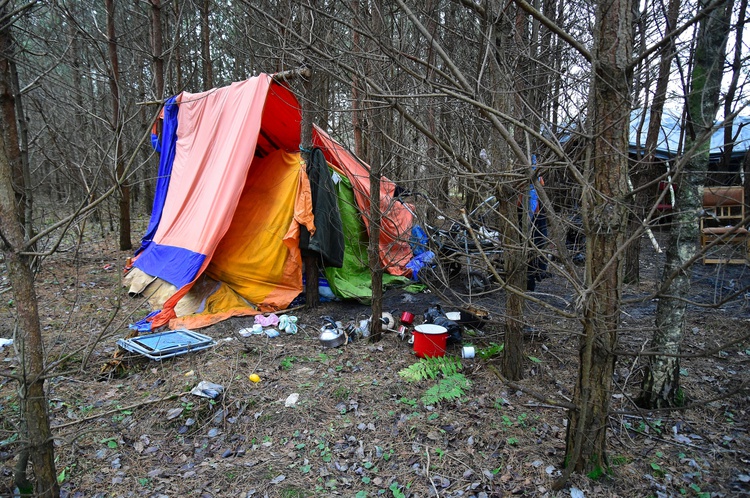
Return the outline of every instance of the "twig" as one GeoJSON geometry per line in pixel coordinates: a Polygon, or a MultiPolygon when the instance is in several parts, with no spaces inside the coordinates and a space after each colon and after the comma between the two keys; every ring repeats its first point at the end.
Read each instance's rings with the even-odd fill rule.
{"type": "Polygon", "coordinates": [[[578,410],[575,404],[552,399],[514,382],[507,379],[492,365],[487,365],[487,368],[505,384],[514,389],[519,390],[533,397],[546,404],[571,410],[578,410]]]}
{"type": "Polygon", "coordinates": [[[653,412],[662,412],[683,411],[700,407],[705,406],[713,402],[724,400],[750,388],[750,381],[745,380],[733,390],[710,399],[698,401],[681,406],[647,409],[639,409],[635,411],[618,411],[610,412],[610,415],[617,415],[643,417],[645,414],[653,412]]]}
{"type": "Polygon", "coordinates": [[[440,498],[439,497],[439,494],[437,488],[434,483],[430,474],[430,465],[429,446],[426,446],[426,449],[427,463],[425,471],[428,478],[430,482],[433,487],[436,497],[440,498]]]}
{"type": "Polygon", "coordinates": [[[52,426],[51,429],[55,430],[79,424],[85,422],[98,419],[108,415],[120,412],[124,410],[128,410],[165,401],[175,399],[183,393],[176,394],[176,393],[154,400],[149,400],[140,402],[123,407],[119,407],[99,414],[63,424],[52,426]]]}

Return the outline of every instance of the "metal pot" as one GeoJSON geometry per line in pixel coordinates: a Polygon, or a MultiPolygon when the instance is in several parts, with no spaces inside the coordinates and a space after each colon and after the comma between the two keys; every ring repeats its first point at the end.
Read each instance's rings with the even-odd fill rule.
{"type": "Polygon", "coordinates": [[[338,331],[330,329],[327,329],[322,331],[319,338],[321,345],[325,348],[333,348],[338,347],[342,345],[346,342],[346,335],[338,331]]]}

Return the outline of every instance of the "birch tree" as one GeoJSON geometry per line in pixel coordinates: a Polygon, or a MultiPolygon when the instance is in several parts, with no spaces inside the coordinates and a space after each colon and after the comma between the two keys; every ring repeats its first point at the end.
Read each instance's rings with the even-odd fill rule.
{"type": "MultiPolygon", "coordinates": [[[[658,303],[655,321],[656,328],[649,347],[657,355],[649,356],[638,402],[643,407],[658,408],[683,404],[686,394],[680,389],[680,361],[679,357],[690,289],[691,262],[696,253],[696,241],[698,237],[698,218],[702,203],[702,187],[704,183],[709,160],[710,138],[719,105],[720,89],[724,66],[726,45],[730,28],[733,0],[712,3],[713,9],[701,20],[698,30],[690,87],[687,96],[687,155],[681,159],[684,167],[677,171],[676,203],[661,286],[662,296],[658,303]]],[[[708,4],[700,1],[699,8],[705,8],[708,4]]]]}

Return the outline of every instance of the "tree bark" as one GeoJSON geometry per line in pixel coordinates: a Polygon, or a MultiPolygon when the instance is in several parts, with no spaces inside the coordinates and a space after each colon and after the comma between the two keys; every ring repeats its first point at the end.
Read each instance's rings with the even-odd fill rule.
{"type": "Polygon", "coordinates": [[[650,343],[650,349],[661,354],[649,357],[637,403],[647,408],[658,408],[683,404],[685,396],[680,386],[680,365],[679,356],[684,329],[687,300],[690,289],[690,271],[686,263],[696,255],[696,242],[699,236],[698,214],[702,206],[702,190],[708,165],[710,144],[708,132],[713,126],[719,104],[720,88],[723,71],[733,0],[727,0],[701,21],[699,27],[689,93],[687,99],[688,112],[687,127],[688,136],[685,151],[697,146],[696,151],[679,174],[676,193],[676,203],[662,282],[662,295],[658,301],[654,333],[650,343]]]}
{"type": "MultiPolygon", "coordinates": [[[[6,140],[0,140],[0,230],[5,264],[13,292],[19,332],[17,336],[23,375],[19,389],[23,411],[21,415],[24,419],[25,433],[21,435],[28,443],[28,454],[33,464],[35,477],[34,490],[38,497],[59,497],[59,488],[55,469],[53,440],[49,424],[43,375],[44,371],[43,343],[32,273],[28,258],[21,253],[25,247],[24,231],[20,222],[14,187],[14,174],[6,149],[6,140]]],[[[25,465],[18,465],[16,469],[15,483],[22,483],[27,479],[18,473],[26,471],[25,465]]],[[[0,124],[5,137],[9,126],[3,113],[0,124]]],[[[3,55],[0,59],[4,78],[7,77],[7,61],[3,55]]],[[[21,457],[25,458],[23,450],[21,457]]]]}
{"type": "MultiPolygon", "coordinates": [[[[498,185],[497,190],[501,213],[500,228],[503,235],[503,264],[507,284],[520,292],[505,291],[505,340],[501,367],[503,375],[510,380],[519,380],[523,378],[523,297],[520,293],[526,290],[528,246],[525,242],[523,234],[527,233],[528,224],[525,211],[519,218],[519,191],[515,184],[506,179],[498,185]]],[[[509,114],[514,114],[520,118],[520,93],[523,88],[513,88],[523,84],[520,76],[513,77],[503,72],[504,68],[514,67],[518,69],[522,42],[525,31],[521,28],[521,33],[517,33],[509,16],[507,12],[503,12],[504,4],[496,2],[493,9],[492,20],[495,55],[495,63],[491,69],[492,86],[495,90],[493,94],[493,107],[509,114]],[[507,32],[516,32],[516,36],[511,41],[507,39],[507,32]]],[[[491,144],[493,167],[504,173],[506,178],[512,177],[517,171],[518,162],[511,159],[507,145],[500,147],[504,141],[498,130],[493,128],[491,136],[491,144]]],[[[521,13],[517,12],[515,28],[521,27],[524,17],[521,13]]],[[[516,141],[520,138],[517,130],[516,141]]]]}
{"type": "MultiPolygon", "coordinates": [[[[301,146],[301,153],[304,160],[309,163],[313,140],[313,128],[315,108],[315,100],[313,86],[313,73],[311,69],[309,74],[303,77],[302,81],[303,95],[302,103],[301,132],[300,142],[301,146]]],[[[318,257],[310,254],[304,254],[303,259],[305,270],[305,305],[307,309],[314,309],[320,304],[319,289],[319,276],[318,257]]],[[[312,20],[314,3],[304,10],[301,26],[305,39],[311,39],[314,34],[310,32],[314,24],[312,20]]]]}
{"type": "MultiPolygon", "coordinates": [[[[154,75],[154,92],[156,100],[161,100],[165,98],[164,91],[164,65],[163,42],[162,17],[162,9],[161,0],[150,0],[151,6],[151,34],[152,64],[154,75]]],[[[155,192],[155,179],[150,178],[146,178],[144,182],[144,198],[143,205],[149,213],[153,204],[155,192]]],[[[160,158],[160,154],[155,151],[155,162],[159,165],[160,158]]],[[[157,131],[160,132],[159,128],[159,123],[157,120],[157,131]]]]}
{"type": "MultiPolygon", "coordinates": [[[[372,276],[371,280],[372,296],[371,309],[372,315],[370,337],[370,342],[376,342],[381,339],[382,323],[380,319],[382,315],[383,275],[384,270],[380,258],[381,209],[380,198],[380,179],[382,174],[385,142],[384,133],[384,110],[373,106],[368,106],[368,120],[371,145],[368,161],[370,166],[370,202],[369,225],[368,261],[372,276]]],[[[374,0],[371,5],[371,24],[373,33],[376,38],[384,36],[383,4],[381,0],[374,0]]],[[[372,62],[369,67],[370,76],[374,78],[383,75],[378,71],[383,69],[376,64],[372,62]]]]}
{"type": "Polygon", "coordinates": [[[210,0],[203,0],[201,4],[200,14],[201,18],[201,45],[202,53],[203,85],[204,91],[213,88],[213,72],[211,55],[210,50],[210,21],[209,17],[210,11],[210,0]]]}
{"type": "Polygon", "coordinates": [[[735,96],[738,86],[739,79],[742,73],[742,60],[744,56],[743,52],[744,44],[743,40],[744,26],[746,19],[748,0],[741,0],[737,15],[738,21],[735,32],[734,55],[731,67],[732,73],[732,78],[726,90],[724,105],[724,115],[727,122],[724,131],[724,151],[719,168],[720,171],[729,171],[734,147],[734,139],[733,134],[734,130],[732,112],[735,105],[735,96]]]}
{"type": "Polygon", "coordinates": [[[120,183],[119,196],[119,250],[132,250],[130,214],[130,184],[124,176],[124,168],[122,134],[122,125],[120,113],[119,63],[117,53],[117,41],[115,27],[115,11],[114,0],[104,0],[107,14],[107,26],[108,52],[110,67],[109,82],[112,95],[112,128],[115,135],[115,174],[116,182],[120,183]]]}
{"type": "MultiPolygon", "coordinates": [[[[7,160],[10,164],[17,208],[14,212],[17,212],[22,225],[26,226],[27,210],[27,203],[30,203],[29,192],[26,186],[23,164],[19,142],[19,136],[17,123],[16,102],[12,74],[12,58],[14,53],[13,40],[10,30],[10,24],[6,24],[5,28],[0,31],[0,54],[4,55],[0,59],[0,108],[1,118],[4,123],[2,137],[4,144],[7,160]]],[[[2,7],[0,13],[5,14],[6,8],[2,7]]]]}
{"type": "MultiPolygon", "coordinates": [[[[365,157],[362,131],[363,129],[360,92],[358,87],[359,83],[359,78],[356,73],[351,76],[352,109],[351,114],[354,142],[354,152],[357,157],[365,157]]],[[[352,51],[355,57],[359,57],[361,53],[359,26],[359,0],[351,0],[351,7],[353,15],[352,24],[356,29],[352,29],[352,51]]]]}
{"type": "MultiPolygon", "coordinates": [[[[659,140],[663,114],[671,72],[672,62],[675,56],[675,44],[673,40],[662,49],[659,64],[659,68],[654,95],[650,110],[650,117],[646,140],[643,149],[642,159],[636,167],[636,171],[633,177],[633,182],[636,188],[653,181],[664,173],[664,161],[655,158],[654,153],[659,140]]],[[[649,202],[653,200],[648,191],[643,190],[634,196],[633,211],[630,216],[630,224],[629,231],[631,235],[641,228],[649,202]]],[[[625,269],[625,281],[629,283],[639,282],[640,276],[640,243],[634,243],[627,247],[625,269]]],[[[676,26],[682,0],[669,0],[667,11],[665,36],[670,37],[676,26]]],[[[666,201],[672,197],[667,197],[660,202],[666,201]]]]}
{"type": "Polygon", "coordinates": [[[593,138],[593,188],[584,198],[587,230],[587,262],[585,280],[587,291],[583,305],[583,334],[579,349],[579,371],[574,396],[575,410],[569,411],[566,441],[566,470],[556,487],[565,482],[572,471],[601,475],[608,466],[606,455],[606,438],[615,359],[613,352],[617,347],[622,279],[622,256],[618,251],[624,241],[627,225],[627,216],[623,201],[627,193],[628,141],[631,73],[629,67],[632,56],[632,5],[630,0],[608,0],[598,3],[595,27],[589,121],[593,138]]]}

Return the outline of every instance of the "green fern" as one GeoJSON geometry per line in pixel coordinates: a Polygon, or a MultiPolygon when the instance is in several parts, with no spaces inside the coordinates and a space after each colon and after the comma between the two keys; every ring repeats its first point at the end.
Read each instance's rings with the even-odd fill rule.
{"type": "Polygon", "coordinates": [[[461,373],[455,373],[441,380],[434,386],[427,390],[421,400],[424,405],[433,405],[441,401],[452,401],[460,398],[465,395],[465,390],[469,388],[471,384],[469,380],[461,373]]]}
{"type": "Polygon", "coordinates": [[[441,373],[445,378],[455,374],[463,368],[459,358],[442,356],[444,357],[427,357],[399,371],[399,375],[409,382],[416,382],[426,379],[435,379],[441,373]]]}

